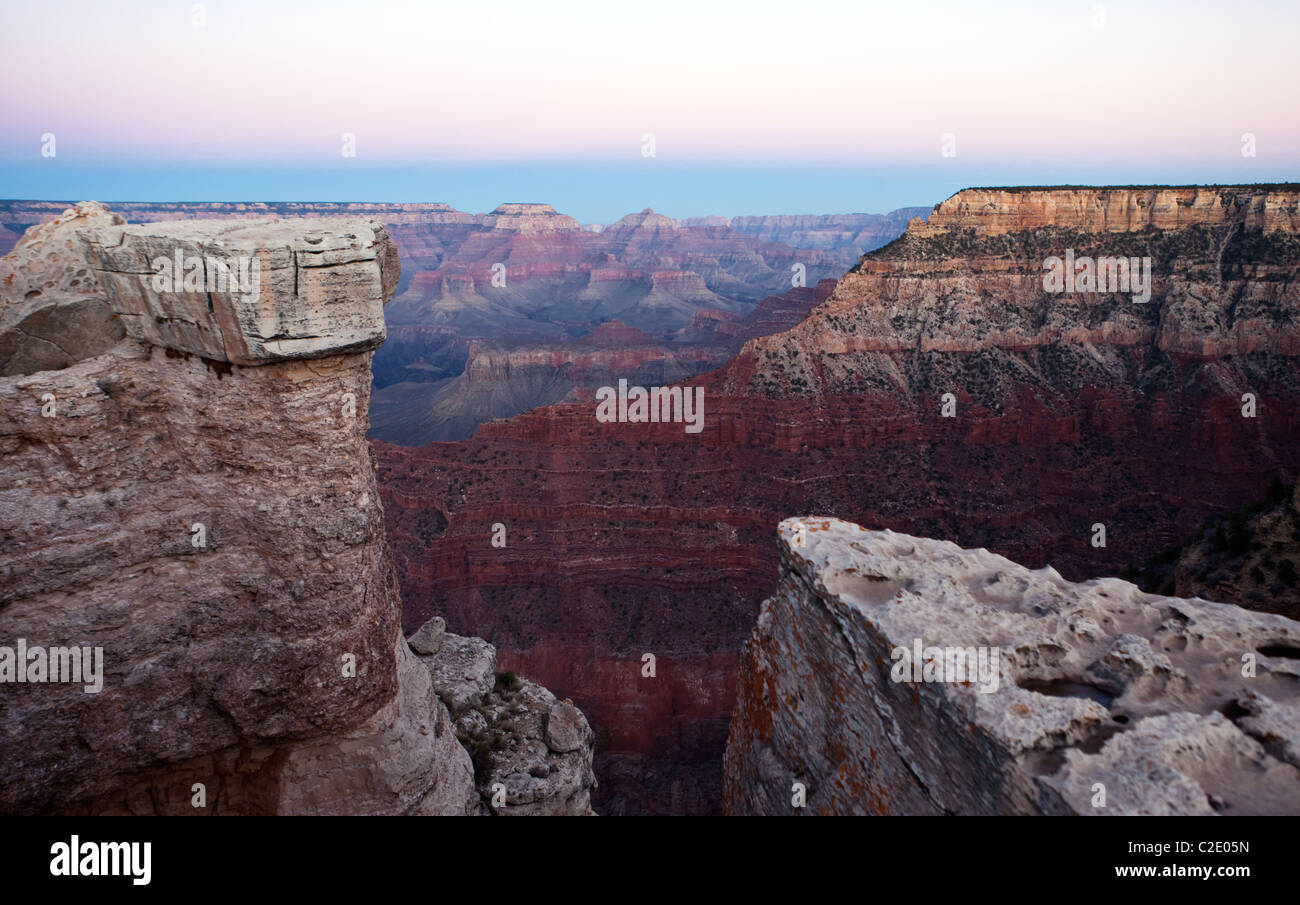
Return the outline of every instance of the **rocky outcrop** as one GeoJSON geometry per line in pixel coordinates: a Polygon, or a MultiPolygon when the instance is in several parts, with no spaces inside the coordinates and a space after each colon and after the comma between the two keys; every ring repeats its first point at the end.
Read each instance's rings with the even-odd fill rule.
{"type": "Polygon", "coordinates": [[[65,271],[84,281],[85,298],[103,298],[130,334],[105,350],[87,346],[61,370],[37,370],[0,379],[0,665],[0,751],[8,768],[0,781],[0,811],[7,813],[274,813],[469,814],[483,810],[469,754],[459,743],[427,669],[409,650],[401,634],[401,608],[365,426],[370,387],[369,351],[383,336],[382,303],[396,284],[393,245],[377,222],[292,220],[246,226],[196,220],[171,227],[103,225],[103,209],[80,205],[53,227],[65,271]],[[207,261],[249,255],[266,264],[262,285],[252,292],[157,284],[142,264],[179,255],[207,261]],[[63,241],[72,223],[95,262],[68,263],[82,248],[63,241]]]}
{"type": "Polygon", "coordinates": [[[1300,704],[1300,623],[1223,604],[1151,595],[1118,578],[1071,584],[1049,567],[1032,571],[984,550],[962,550],[956,544],[861,528],[835,519],[801,518],[781,522],[781,577],[778,592],[762,604],[757,628],[745,648],[725,760],[724,807],[731,814],[1300,814],[1300,704]]]}
{"type": "Polygon", "coordinates": [[[80,229],[118,225],[124,221],[103,206],[90,201],[65,211],[63,216],[30,229],[7,256],[0,258],[0,377],[64,368],[78,361],[104,352],[124,336],[123,327],[115,318],[108,300],[100,293],[95,277],[83,254],[79,236],[80,229]]]}
{"type": "Polygon", "coordinates": [[[511,673],[496,671],[496,649],[480,639],[447,633],[442,617],[434,617],[412,636],[409,643],[430,670],[436,692],[451,713],[459,741],[472,754],[478,790],[487,807],[497,816],[582,816],[592,814],[589,800],[596,781],[592,770],[593,734],[583,714],[568,700],[561,701],[540,685],[511,673]]]}
{"type": "Polygon", "coordinates": [[[536,233],[559,230],[576,230],[581,228],[574,218],[560,214],[550,204],[534,203],[504,203],[482,218],[483,225],[490,229],[512,231],[524,233],[536,233]]]}
{"type": "Polygon", "coordinates": [[[287,230],[283,222],[223,223],[190,221],[161,225],[117,226],[83,232],[87,256],[99,284],[111,298],[114,312],[132,338],[177,351],[241,365],[249,365],[371,350],[385,340],[383,305],[395,290],[401,273],[396,250],[383,227],[373,221],[318,223],[299,221],[287,230]]]}
{"type": "MultiPolygon", "coordinates": [[[[689,380],[706,388],[703,432],[687,436],[678,425],[600,424],[590,403],[561,404],[485,425],[465,442],[405,450],[377,442],[380,479],[410,630],[438,612],[455,631],[489,637],[507,668],[529,675],[578,705],[607,744],[597,753],[598,811],[700,812],[719,807],[723,752],[740,648],[777,579],[771,527],[792,512],[820,512],[860,524],[989,548],[1033,568],[1050,564],[1071,581],[1112,574],[1200,533],[1206,521],[1262,497],[1275,476],[1289,485],[1300,470],[1300,378],[1295,313],[1300,307],[1300,241],[1295,233],[1229,226],[1098,234],[1063,221],[1051,227],[982,238],[959,229],[933,236],[908,235],[866,257],[795,329],[752,341],[724,368],[689,380]],[[1152,256],[1152,298],[1141,305],[1127,295],[1056,296],[1043,291],[1043,259],[1069,248],[1082,255],[1152,256]],[[642,656],[657,659],[656,677],[641,676],[642,656]],[[490,544],[497,523],[509,532],[505,548],[490,544]],[[1247,392],[1256,400],[1255,418],[1242,413],[1247,392]]],[[[1286,193],[1265,206],[1286,207],[1286,193]]]]}

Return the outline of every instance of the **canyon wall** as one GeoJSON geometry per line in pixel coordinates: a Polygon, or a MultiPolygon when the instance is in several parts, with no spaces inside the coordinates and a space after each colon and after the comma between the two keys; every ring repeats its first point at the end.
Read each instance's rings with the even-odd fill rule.
{"type": "Polygon", "coordinates": [[[935,206],[926,224],[908,227],[916,235],[936,235],[956,229],[971,229],[983,237],[1048,227],[1068,227],[1093,232],[1128,232],[1149,228],[1175,230],[1197,226],[1214,227],[1235,225],[1248,231],[1300,231],[1300,214],[1295,203],[1295,185],[1252,185],[1244,186],[1155,186],[1103,187],[1081,186],[965,189],[935,206]]]}
{"type": "MultiPolygon", "coordinates": [[[[396,251],[383,226],[370,220],[197,221],[129,226],[100,205],[87,203],[30,232],[0,264],[0,335],[10,348],[0,386],[0,688],[1,813],[473,814],[510,811],[526,802],[490,798],[493,783],[516,787],[494,759],[471,758],[446,707],[438,670],[410,650],[401,631],[401,606],[366,429],[372,352],[385,338],[383,307],[398,283],[396,251]]],[[[529,812],[585,813],[591,779],[589,731],[577,710],[569,714],[566,775],[526,791],[529,812]]],[[[499,753],[532,746],[547,720],[544,708],[531,735],[492,713],[475,732],[499,753]]],[[[536,689],[508,717],[556,703],[536,689]]]]}
{"type": "Polygon", "coordinates": [[[885,245],[903,232],[911,220],[928,216],[930,207],[908,207],[881,214],[774,215],[721,218],[695,218],[682,221],[684,225],[725,225],[735,231],[769,242],[780,242],[796,248],[819,250],[831,256],[845,268],[851,267],[862,254],[885,245]]]}
{"type": "Polygon", "coordinates": [[[747,315],[705,308],[697,309],[688,324],[668,340],[660,340],[614,319],[576,339],[471,341],[466,345],[464,370],[459,376],[432,382],[405,381],[376,389],[371,400],[371,435],[408,446],[467,438],[485,421],[512,417],[540,406],[591,398],[601,386],[616,386],[621,378],[633,385],[660,386],[679,382],[724,364],[738,352],[746,340],[791,328],[804,318],[812,307],[828,298],[836,281],[823,279],[816,287],[797,287],[759,301],[747,315]]]}
{"type": "MultiPolygon", "coordinates": [[[[1300,237],[1285,225],[1300,196],[1298,188],[1216,188],[1223,220],[1167,229],[1149,225],[1114,233],[1077,227],[1072,216],[1011,233],[915,223],[900,240],[868,254],[795,329],[749,341],[732,363],[686,382],[705,386],[704,428],[688,435],[681,424],[599,423],[590,403],[561,404],[485,425],[469,440],[408,450],[377,442],[379,473],[409,629],[442,612],[453,630],[482,635],[498,645],[503,662],[576,701],[597,729],[601,812],[710,812],[721,806],[721,762],[742,644],[778,577],[771,532],[790,513],[808,512],[993,550],[1034,568],[1049,564],[1070,581],[1112,575],[1198,533],[1208,519],[1263,497],[1274,477],[1290,484],[1300,472],[1300,237]],[[1151,257],[1151,295],[1143,304],[1127,293],[1050,293],[1044,290],[1044,261],[1067,253],[1151,257]],[[504,547],[491,544],[497,525],[507,532],[504,547]],[[643,674],[646,654],[655,657],[655,675],[643,674]],[[1260,221],[1255,210],[1283,212],[1260,221]]],[[[1154,190],[1094,190],[1093,198],[1129,197],[1129,209],[1154,190]]],[[[944,202],[985,211],[983,189],[944,202]]],[[[1045,205],[1032,190],[1004,193],[1035,211],[1045,205]]]]}
{"type": "Polygon", "coordinates": [[[788,518],[780,524],[781,575],[777,593],[762,603],[756,629],[743,650],[737,703],[725,756],[724,807],[728,814],[902,814],[1207,815],[1300,814],[1300,622],[1221,604],[1147,594],[1117,578],[1071,583],[1049,567],[1032,571],[985,550],[964,550],[952,543],[866,529],[837,519],[788,518]]]}

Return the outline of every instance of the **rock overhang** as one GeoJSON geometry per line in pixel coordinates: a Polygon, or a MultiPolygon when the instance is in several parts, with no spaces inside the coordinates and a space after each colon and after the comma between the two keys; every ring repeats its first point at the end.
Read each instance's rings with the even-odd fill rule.
{"type": "Polygon", "coordinates": [[[245,366],[363,352],[381,345],[386,335],[383,308],[395,291],[401,271],[396,248],[384,227],[375,220],[353,219],[328,220],[288,219],[273,221],[202,220],[114,226],[83,230],[79,236],[97,281],[129,336],[160,347],[245,366]]]}

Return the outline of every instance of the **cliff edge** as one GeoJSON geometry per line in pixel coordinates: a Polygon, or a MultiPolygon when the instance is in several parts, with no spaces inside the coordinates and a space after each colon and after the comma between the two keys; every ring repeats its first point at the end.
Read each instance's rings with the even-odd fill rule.
{"type": "MultiPolygon", "coordinates": [[[[0,781],[0,813],[471,814],[508,811],[513,802],[481,794],[471,756],[458,740],[433,666],[411,650],[402,636],[400,596],[387,543],[367,428],[371,353],[385,338],[383,307],[398,283],[397,253],[383,226],[368,220],[195,221],[128,226],[101,205],[86,202],[25,236],[0,266],[0,436],[0,754],[8,767],[0,781]]],[[[564,790],[532,789],[532,812],[585,814],[591,780],[589,731],[576,709],[578,764],[564,790]]]]}
{"type": "Polygon", "coordinates": [[[724,804],[731,814],[1300,814],[1300,622],[1208,601],[1155,596],[1117,578],[1070,583],[1049,567],[1031,571],[991,552],[886,531],[869,531],[835,518],[787,519],[780,524],[781,576],[778,592],[763,603],[755,632],[745,646],[725,759],[724,804]]]}

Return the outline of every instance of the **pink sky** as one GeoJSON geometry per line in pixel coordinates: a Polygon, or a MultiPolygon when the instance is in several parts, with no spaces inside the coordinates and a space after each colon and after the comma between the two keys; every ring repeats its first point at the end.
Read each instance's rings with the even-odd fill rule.
{"type": "Polygon", "coordinates": [[[42,133],[53,132],[63,154],[129,159],[338,160],[342,133],[356,134],[358,156],[378,163],[566,158],[635,159],[645,133],[654,133],[658,159],[854,161],[936,158],[942,133],[954,133],[958,155],[979,160],[1240,157],[1241,134],[1255,133],[1259,156],[1293,165],[1300,157],[1296,49],[1297,3],[1015,3],[993,7],[960,3],[825,3],[810,12],[793,3],[502,3],[498,4],[206,2],[197,27],[191,2],[92,3],[45,1],[9,6],[0,15],[0,69],[6,82],[0,155],[35,154],[42,133]]]}

